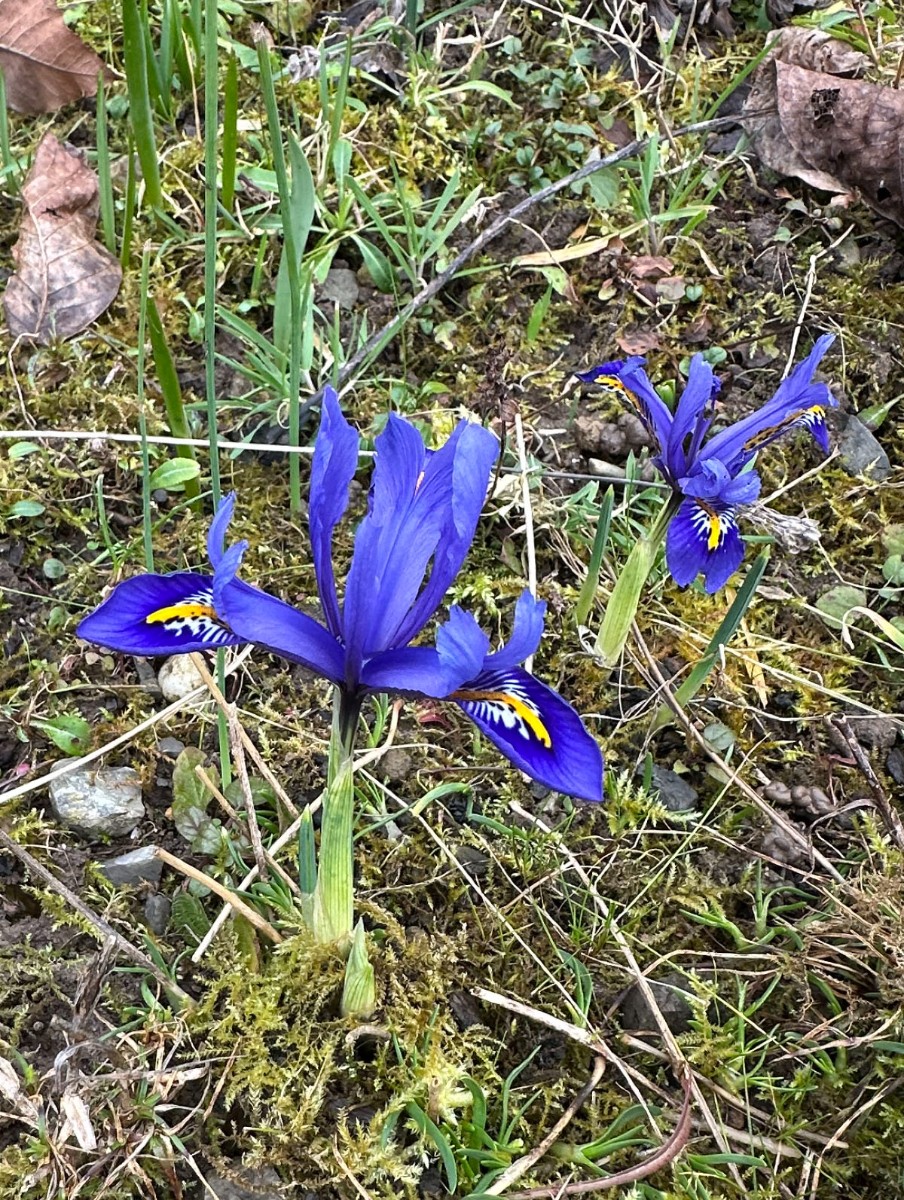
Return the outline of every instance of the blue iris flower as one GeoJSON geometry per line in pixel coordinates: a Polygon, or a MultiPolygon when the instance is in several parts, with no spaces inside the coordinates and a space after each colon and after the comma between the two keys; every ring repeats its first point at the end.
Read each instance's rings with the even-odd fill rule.
{"type": "Polygon", "coordinates": [[[653,461],[679,501],[666,535],[666,560],[671,575],[680,586],[686,586],[702,573],[707,593],[721,589],[742,562],[745,548],[737,526],[738,510],[759,498],[761,478],[750,466],[759,451],[790,430],[806,428],[826,454],[829,448],[825,409],[838,403],[826,384],[812,379],[821,359],[835,338],[831,335],[820,336],[809,356],[784,379],[773,397],[753,414],[718,432],[710,434],[720,382],[700,354],[693,357],[686,386],[673,413],[653,387],[645,371],[645,358],[635,357],[606,363],[578,376],[582,381],[599,383],[626,399],[641,419],[657,451],[653,461]]]}
{"type": "Polygon", "coordinates": [[[342,415],[335,391],[327,389],[313,458],[308,521],[324,623],[237,577],[247,541],[226,547],[226,534],[236,500],[233,493],[221,502],[210,529],[207,546],[213,575],[190,572],[137,576],[118,585],[109,598],[77,627],[79,637],[115,650],[138,655],[169,655],[253,643],[332,680],[354,707],[366,693],[385,692],[452,700],[513,763],[547,787],[590,801],[601,801],[603,764],[600,750],[569,703],[519,665],[539,647],[546,607],[526,590],[517,601],[512,638],[494,653],[472,614],[455,605],[437,630],[434,645],[411,645],[438,610],[470,547],[498,451],[497,439],[482,427],[462,420],[440,450],[428,451],[418,430],[393,414],[378,439],[368,509],[357,530],[342,603],[338,597],[332,557],[333,531],[345,512],[359,453],[359,436],[342,415]]]}

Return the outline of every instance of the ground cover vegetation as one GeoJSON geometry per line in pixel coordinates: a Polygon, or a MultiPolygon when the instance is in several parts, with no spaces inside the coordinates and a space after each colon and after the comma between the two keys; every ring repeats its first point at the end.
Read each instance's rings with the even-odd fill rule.
{"type": "Polygon", "coordinates": [[[66,9],[0,0],[0,195],[7,326],[0,395],[0,1095],[0,1195],[19,1198],[565,1196],[591,1187],[634,1198],[904,1196],[900,1075],[904,1047],[901,679],[904,668],[901,312],[904,308],[900,15],[882,5],[626,4],[245,4],[230,0],[100,0],[66,9]],[[361,587],[363,547],[385,500],[375,475],[395,438],[410,447],[412,513],[468,437],[475,447],[430,536],[447,594],[428,607],[406,592],[361,587]],[[138,658],[88,614],[169,571],[210,579],[210,593],[166,596],[142,634],[211,633],[211,652],[138,658]],[[565,698],[588,732],[575,799],[514,734],[542,731],[547,694],[565,698]],[[386,689],[360,696],[335,602],[349,587],[369,628],[398,616],[386,689]],[[344,670],[271,636],[270,609],[241,609],[243,579],[343,644],[344,670]],[[437,682],[398,674],[447,649],[454,633],[474,664],[437,682]],[[782,25],[793,49],[765,62],[767,36],[782,25]],[[486,696],[491,668],[496,692],[518,682],[520,709],[486,696]],[[329,827],[340,776],[348,792],[339,837],[329,827]],[[604,800],[594,798],[596,746],[605,753],[604,800]],[[801,403],[784,403],[802,362],[801,403]],[[356,702],[333,711],[334,683],[356,702]],[[339,882],[323,900],[325,862],[339,882]]]}

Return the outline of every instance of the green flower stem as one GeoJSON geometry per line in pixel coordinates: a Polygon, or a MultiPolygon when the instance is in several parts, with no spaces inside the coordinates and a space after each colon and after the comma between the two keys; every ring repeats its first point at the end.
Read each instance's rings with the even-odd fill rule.
{"type": "Polygon", "coordinates": [[[348,949],[352,935],[354,902],[353,873],[354,786],[353,769],[353,754],[360,704],[358,698],[351,698],[337,689],[335,699],[329,758],[328,782],[324,802],[317,881],[312,904],[312,931],[317,942],[338,943],[343,952],[348,949]]]}
{"type": "Polygon", "coordinates": [[[595,642],[594,653],[606,668],[614,667],[620,658],[639,605],[640,597],[666,533],[667,528],[680,503],[680,496],[673,496],[662,509],[649,532],[636,542],[616,582],[595,642]]]}

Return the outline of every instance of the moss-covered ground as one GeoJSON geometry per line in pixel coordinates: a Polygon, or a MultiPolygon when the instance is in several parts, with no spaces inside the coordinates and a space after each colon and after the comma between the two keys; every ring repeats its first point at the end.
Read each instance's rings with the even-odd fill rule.
{"type": "MultiPolygon", "coordinates": [[[[904,1197],[904,877],[901,846],[881,808],[901,808],[901,647],[866,613],[837,620],[854,603],[890,621],[901,613],[904,273],[901,232],[863,207],[831,208],[825,195],[765,171],[734,127],[673,138],[680,125],[737,110],[764,33],[757,5],[734,4],[731,37],[695,25],[658,38],[638,5],[426,5],[413,40],[401,16],[357,5],[343,18],[308,5],[220,5],[221,87],[230,48],[238,55],[236,200],[218,224],[216,378],[220,437],[260,448],[220,451],[222,487],[240,493],[233,533],[250,541],[244,577],[309,608],[317,594],[304,518],[290,513],[284,366],[269,352],[281,228],[252,25],[270,32],[281,121],[306,150],[320,204],[303,261],[318,273],[305,393],[311,393],[502,211],[633,137],[655,137],[654,149],[530,209],[410,319],[382,353],[358,369],[342,402],[367,439],[394,407],[439,444],[462,413],[484,420],[506,441],[505,454],[469,559],[452,592],[500,639],[531,571],[549,608],[536,670],[579,709],[606,752],[606,805],[584,806],[530,785],[450,705],[373,703],[364,712],[372,758],[358,775],[357,903],[372,938],[378,1007],[366,1025],[340,1019],[341,961],[308,943],[288,884],[251,892],[251,902],[284,939],[276,947],[241,918],[227,921],[198,962],[191,957],[222,905],[212,893],[167,867],[158,889],[174,906],[163,933],[146,926],[148,890],[113,888],[91,863],[141,844],[157,844],[232,887],[254,861],[241,824],[210,802],[222,829],[217,853],[196,854],[172,823],[172,738],[199,748],[226,775],[213,700],[150,721],[165,705],[148,666],[77,641],[74,626],[111,584],[144,568],[142,445],[104,436],[139,433],[138,348],[142,255],[196,437],[204,441],[204,153],[200,80],[172,78],[167,113],[154,110],[165,206],[155,215],[137,192],[122,291],[107,314],[75,339],[45,348],[7,342],[0,366],[0,425],[25,436],[0,443],[0,762],[8,793],[2,826],[195,999],[185,1007],[115,954],[99,965],[93,927],[9,856],[0,857],[0,1093],[0,1197],[209,1196],[202,1179],[252,1169],[265,1194],[328,1198],[468,1195],[545,1139],[601,1062],[606,1070],[551,1144],[504,1192],[547,1196],[633,1166],[671,1137],[690,1086],[690,1140],[654,1172],[615,1193],[644,1198],[904,1197]],[[822,368],[840,402],[833,440],[851,412],[870,422],[892,465],[886,478],[850,473],[837,453],[824,463],[806,436],[779,441],[758,463],[773,507],[818,522],[822,541],[795,554],[778,543],[742,623],[692,702],[658,721],[663,698],[702,657],[744,578],[711,597],[655,568],[620,665],[604,671],[590,650],[614,577],[662,498],[644,480],[620,481],[590,635],[573,619],[604,487],[595,471],[627,466],[592,430],[613,431],[617,400],[575,385],[573,371],[640,349],[653,378],[669,386],[702,349],[723,377],[722,412],[740,416],[774,392],[793,348],[799,358],[825,330],[839,335],[822,368]],[[61,756],[66,727],[82,753],[127,736],[103,761],[139,770],[148,811],[134,841],[87,845],[54,823],[40,780],[61,756]],[[336,178],[336,133],[366,205],[336,178]],[[352,63],[344,105],[337,98],[347,36],[352,63]],[[668,770],[694,789],[676,810],[668,770]],[[656,1012],[644,1001],[638,975],[653,984],[656,1012]],[[325,67],[297,80],[320,50],[325,67]]],[[[302,808],[322,791],[330,716],[329,685],[257,650],[226,681],[242,725],[293,804],[302,808]]],[[[5,268],[18,229],[21,171],[46,128],[96,154],[94,102],[36,119],[11,114],[0,231],[5,268]]],[[[211,475],[203,444],[198,510],[178,491],[155,490],[148,510],[157,570],[203,567],[211,475]]],[[[129,128],[125,82],[106,86],[118,251],[126,222],[129,128]]],[[[122,70],[119,8],[101,0],[72,12],[79,35],[122,70]]],[[[887,11],[866,6],[877,80],[893,83],[903,40],[887,11]]],[[[151,470],[172,453],[150,345],[143,388],[151,470]]],[[[268,847],[292,819],[272,792],[261,791],[258,820],[268,847]]],[[[149,5],[152,45],[179,4],[149,5]]],[[[769,535],[749,524],[748,566],[769,535]]],[[[294,838],[276,857],[297,878],[294,838]]],[[[339,534],[338,561],[351,554],[351,523],[339,534]]]]}

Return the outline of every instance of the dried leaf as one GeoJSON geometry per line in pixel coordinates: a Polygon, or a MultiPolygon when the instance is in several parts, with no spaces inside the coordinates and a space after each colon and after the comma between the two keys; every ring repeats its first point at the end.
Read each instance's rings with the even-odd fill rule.
{"type": "Polygon", "coordinates": [[[622,352],[628,355],[643,355],[660,347],[661,339],[658,332],[640,327],[632,327],[616,337],[616,344],[622,352]]]}
{"type": "Polygon", "coordinates": [[[99,73],[109,74],[100,58],[79,39],[65,24],[62,13],[52,0],[0,0],[0,68],[5,76],[8,105],[14,110],[31,115],[53,111],[62,106],[96,94],[99,73]]]}
{"type": "Polygon", "coordinates": [[[885,216],[904,226],[904,93],[893,88],[844,77],[836,72],[862,70],[864,55],[813,35],[816,31],[794,31],[800,36],[778,39],[774,53],[760,66],[745,106],[747,128],[756,152],[767,166],[783,174],[792,175],[820,189],[842,194],[854,191],[885,216]],[[765,109],[770,115],[750,116],[765,109]]]}
{"type": "Polygon", "coordinates": [[[86,1103],[80,1095],[71,1090],[66,1090],[60,1100],[60,1107],[65,1119],[59,1135],[61,1141],[65,1141],[71,1132],[82,1151],[91,1152],[97,1149],[97,1141],[86,1103]]]}
{"type": "Polygon", "coordinates": [[[61,143],[48,132],[40,143],[23,190],[24,209],[19,238],[12,252],[17,271],[9,280],[3,300],[10,333],[46,344],[57,338],[68,338],[87,327],[105,311],[119,291],[122,274],[118,260],[95,240],[99,206],[97,177],[75,148],[61,143]]]}

